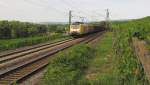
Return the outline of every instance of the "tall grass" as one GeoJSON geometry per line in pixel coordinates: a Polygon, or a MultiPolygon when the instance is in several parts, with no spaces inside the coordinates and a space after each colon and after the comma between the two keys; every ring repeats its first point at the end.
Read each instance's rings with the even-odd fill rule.
{"type": "MultiPolygon", "coordinates": [[[[120,80],[119,84],[122,85],[149,85],[149,84],[146,77],[143,69],[140,63],[140,61],[138,61],[137,57],[132,47],[131,42],[132,44],[131,39],[134,35],[135,36],[141,39],[146,39],[147,33],[145,34],[141,34],[146,30],[137,29],[139,28],[135,28],[133,27],[139,26],[138,23],[142,23],[142,21],[130,21],[128,22],[127,22],[119,24],[113,24],[114,30],[113,28],[115,38],[114,47],[115,50],[114,51],[116,58],[117,63],[118,63],[117,67],[118,69],[118,73],[120,74],[119,78],[120,80]]],[[[141,27],[145,25],[146,24],[141,24],[140,28],[141,27]]],[[[145,29],[147,29],[146,27],[145,29]]]]}
{"type": "Polygon", "coordinates": [[[113,54],[112,41],[113,43],[112,37],[112,33],[108,32],[110,33],[106,33],[104,37],[102,39],[96,46],[96,48],[92,48],[87,46],[88,45],[79,45],[72,47],[74,48],[69,49],[64,52],[61,52],[54,57],[54,58],[50,60],[50,63],[48,67],[47,71],[44,76],[44,80],[46,85],[114,85],[118,84],[117,75],[115,74],[115,70],[114,68],[116,64],[114,58],[113,54]],[[105,68],[103,67],[108,66],[105,68]],[[88,72],[90,73],[87,73],[88,72]]]}
{"type": "Polygon", "coordinates": [[[48,85],[77,85],[78,79],[79,81],[81,77],[83,74],[85,69],[88,67],[88,63],[91,58],[92,58],[93,54],[93,49],[89,47],[86,45],[78,45],[64,52],[61,52],[54,57],[57,57],[51,60],[49,65],[47,71],[44,76],[45,84],[48,85]]]}
{"type": "Polygon", "coordinates": [[[113,34],[112,32],[109,32],[105,33],[101,39],[97,44],[95,48],[95,50],[93,58],[90,60],[88,68],[85,73],[81,80],[79,80],[81,81],[77,83],[80,85],[118,85],[119,80],[118,79],[118,75],[116,71],[116,62],[115,57],[113,53],[113,40],[112,36],[113,38],[113,34]]]}
{"type": "Polygon", "coordinates": [[[113,28],[120,28],[126,30],[128,29],[131,35],[134,36],[138,37],[140,39],[146,40],[150,41],[150,35],[149,37],[150,33],[150,17],[146,17],[144,18],[138,19],[126,21],[125,22],[119,21],[121,22],[117,21],[119,22],[113,22],[112,25],[113,28]]]}
{"type": "Polygon", "coordinates": [[[44,42],[49,41],[55,40],[58,39],[68,37],[63,35],[64,34],[61,34],[55,33],[57,34],[49,35],[47,34],[36,36],[25,38],[10,39],[0,40],[0,51],[3,51],[11,49],[19,48],[20,47],[33,45],[44,42]]]}

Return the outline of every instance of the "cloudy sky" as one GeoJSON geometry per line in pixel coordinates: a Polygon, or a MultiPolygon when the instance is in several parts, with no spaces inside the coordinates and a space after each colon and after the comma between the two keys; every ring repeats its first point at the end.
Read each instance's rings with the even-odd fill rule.
{"type": "Polygon", "coordinates": [[[114,20],[115,19],[125,19],[138,18],[150,15],[150,0],[0,0],[0,20],[17,20],[21,21],[38,22],[44,22],[53,21],[57,22],[66,21],[68,20],[68,11],[71,10],[72,10],[72,14],[73,18],[74,21],[78,20],[82,20],[78,17],[85,17],[85,21],[90,21],[101,20],[105,19],[106,11],[107,8],[109,8],[110,14],[110,19],[114,20]]]}

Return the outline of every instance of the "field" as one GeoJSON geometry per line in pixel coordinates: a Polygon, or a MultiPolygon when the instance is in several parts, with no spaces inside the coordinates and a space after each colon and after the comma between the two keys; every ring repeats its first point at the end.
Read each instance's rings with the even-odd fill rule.
{"type": "Polygon", "coordinates": [[[112,44],[113,46],[112,41],[113,33],[111,32],[107,32],[109,33],[104,34],[102,39],[100,40],[96,46],[96,48],[92,48],[88,46],[83,44],[75,46],[63,52],[61,52],[58,54],[52,59],[50,59],[50,65],[49,65],[44,77],[45,83],[47,85],[88,85],[101,85],[99,84],[106,85],[110,85],[113,81],[113,85],[116,85],[117,81],[117,77],[115,65],[115,60],[113,55],[112,44]]]}
{"type": "Polygon", "coordinates": [[[70,37],[66,35],[65,36],[65,32],[66,28],[65,30],[66,25],[54,24],[50,24],[46,25],[42,24],[37,24],[25,22],[13,21],[0,21],[0,51],[3,51],[17,48],[27,46],[29,46],[45,42],[50,41],[56,40],[57,38],[57,40],[63,38],[70,37]]]}
{"type": "Polygon", "coordinates": [[[111,23],[111,31],[113,32],[108,32],[104,34],[102,39],[97,43],[96,48],[92,48],[87,46],[88,45],[78,45],[71,48],[67,51],[61,52],[57,55],[55,55],[55,58],[50,60],[50,64],[44,76],[44,80],[46,85],[76,85],[149,85],[149,83],[143,68],[139,60],[138,59],[136,54],[132,46],[132,42],[131,38],[133,37],[137,37],[142,40],[149,42],[149,31],[150,33],[149,26],[150,26],[148,22],[150,21],[149,17],[148,17],[140,19],[125,21],[116,21],[111,23]]]}
{"type": "Polygon", "coordinates": [[[150,8],[150,0],[0,0],[0,59],[0,85],[150,85],[150,8]]]}
{"type": "Polygon", "coordinates": [[[127,32],[130,36],[130,37],[134,36],[138,37],[138,38],[143,40],[150,41],[149,34],[150,36],[150,28],[149,30],[150,26],[150,22],[149,24],[150,20],[150,17],[144,17],[146,18],[137,19],[126,21],[116,21],[115,23],[115,21],[111,23],[112,28],[116,29],[120,30],[119,29],[124,31],[127,32]]]}
{"type": "Polygon", "coordinates": [[[114,43],[114,47],[116,56],[116,58],[118,61],[118,72],[119,72],[121,76],[120,75],[121,84],[134,85],[149,85],[147,78],[144,71],[143,67],[140,62],[137,58],[137,56],[132,46],[132,37],[136,37],[142,40],[149,42],[149,34],[150,30],[149,29],[150,25],[149,24],[150,18],[148,17],[140,19],[134,20],[133,20],[122,22],[113,22],[112,27],[116,38],[114,43]]]}
{"type": "Polygon", "coordinates": [[[22,47],[27,46],[35,45],[41,43],[47,42],[48,41],[52,41],[50,42],[58,40],[65,38],[69,38],[70,37],[63,34],[58,34],[57,33],[50,35],[46,34],[41,36],[42,35],[38,36],[23,38],[11,39],[7,39],[3,40],[5,39],[0,40],[0,51],[3,51],[13,49],[22,47]]]}
{"type": "Polygon", "coordinates": [[[109,84],[113,85],[117,85],[118,81],[116,70],[115,64],[116,66],[115,60],[115,56],[113,56],[113,33],[111,32],[106,32],[108,33],[104,34],[102,39],[97,43],[96,48],[94,48],[95,50],[93,58],[89,61],[89,65],[87,69],[86,68],[85,73],[82,77],[80,81],[81,82],[80,85],[111,85],[109,84]]]}
{"type": "MultiPolygon", "coordinates": [[[[143,40],[148,46],[147,46],[150,50],[150,44],[149,46],[150,41],[150,26],[149,21],[150,23],[150,17],[144,17],[146,18],[137,19],[122,21],[112,21],[110,24],[110,29],[106,32],[105,32],[94,46],[92,46],[85,44],[79,44],[60,52],[54,55],[49,58],[49,63],[48,67],[47,67],[41,82],[41,85],[149,85],[149,81],[140,60],[139,61],[138,56],[133,45],[132,38],[135,37],[139,39],[140,41],[143,40]]],[[[44,33],[41,34],[41,33],[34,35],[23,36],[14,38],[12,37],[4,36],[8,38],[4,40],[2,36],[1,38],[0,43],[0,49],[1,51],[5,50],[12,49],[24,46],[32,45],[49,41],[57,40],[62,39],[70,37],[63,34],[65,29],[62,30],[48,31],[44,33]]],[[[56,25],[51,26],[57,28],[56,25]]],[[[62,27],[59,24],[58,27],[62,27]]],[[[12,32],[11,36],[14,33],[12,32]]]]}

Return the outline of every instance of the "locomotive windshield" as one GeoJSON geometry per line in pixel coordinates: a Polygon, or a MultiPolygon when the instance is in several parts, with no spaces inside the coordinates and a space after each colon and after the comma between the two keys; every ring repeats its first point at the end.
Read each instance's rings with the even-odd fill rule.
{"type": "Polygon", "coordinates": [[[76,22],[72,23],[72,25],[74,25],[85,24],[82,22],[76,22]]]}

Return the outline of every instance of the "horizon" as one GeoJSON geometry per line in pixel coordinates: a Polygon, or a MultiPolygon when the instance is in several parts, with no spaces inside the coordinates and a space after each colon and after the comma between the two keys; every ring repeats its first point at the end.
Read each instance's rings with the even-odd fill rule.
{"type": "MultiPolygon", "coordinates": [[[[44,24],[67,24],[69,22],[67,21],[48,21],[44,22],[46,21],[40,22],[31,22],[27,21],[15,20],[0,20],[1,21],[10,21],[8,22],[15,21],[24,22],[31,23],[44,24]]],[[[127,21],[132,20],[141,19],[145,18],[150,17],[150,16],[143,16],[145,17],[136,18],[132,19],[134,18],[130,19],[121,19],[109,20],[112,21],[127,21]]],[[[99,21],[89,21],[92,22],[101,22],[99,21]]],[[[104,21],[103,19],[102,21],[104,21]]],[[[74,22],[76,22],[75,20],[74,22]]],[[[72,22],[73,24],[73,21],[72,22]]]]}

